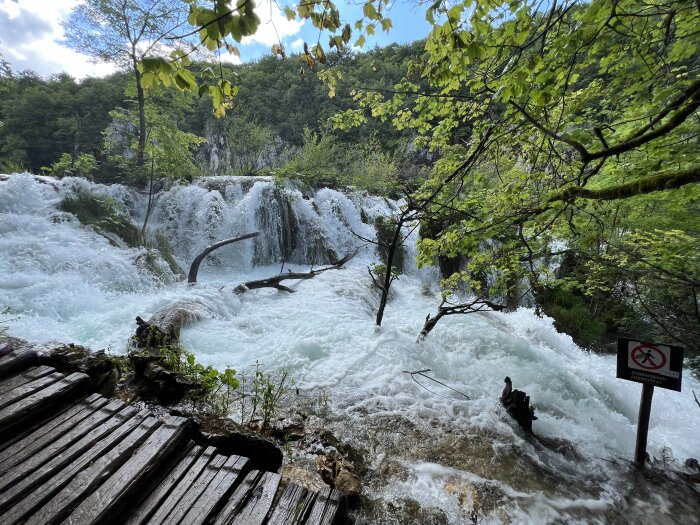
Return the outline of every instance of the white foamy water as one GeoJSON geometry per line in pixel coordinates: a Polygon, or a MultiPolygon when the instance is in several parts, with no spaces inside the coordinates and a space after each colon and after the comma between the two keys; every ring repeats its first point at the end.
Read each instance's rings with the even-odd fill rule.
{"type": "MultiPolygon", "coordinates": [[[[434,272],[411,269],[395,283],[382,328],[373,325],[378,298],[365,268],[377,255],[354,235],[373,237],[372,219],[397,206],[383,199],[322,190],[307,200],[294,187],[276,188],[270,179],[207,178],[195,186],[175,188],[159,196],[152,225],[166,233],[183,268],[209,242],[251,231],[262,231],[259,239],[225,247],[202,268],[198,285],[163,284],[138,263],[141,250],[119,248],[55,207],[61,198],[79,186],[106,194],[125,204],[135,215],[142,214],[143,197],[122,187],[101,187],[73,179],[40,181],[28,175],[14,175],[0,185],[0,309],[11,309],[3,315],[10,334],[38,342],[57,340],[123,352],[137,314],[146,318],[159,309],[180,300],[200,303],[208,316],[183,330],[183,342],[204,364],[248,370],[258,361],[267,370],[289,370],[303,396],[329,395],[328,428],[369,452],[370,470],[364,481],[366,494],[398,504],[409,499],[436,513],[444,512],[451,523],[468,523],[466,511],[477,505],[481,523],[691,523],[700,508],[690,489],[634,473],[626,463],[634,448],[640,385],[615,379],[615,359],[582,350],[553,328],[551,321],[523,308],[511,314],[490,313],[444,318],[422,344],[415,341],[426,315],[435,311],[438,303],[434,272]],[[506,375],[531,396],[538,418],[532,427],[538,435],[572,441],[579,457],[566,456],[527,440],[497,402],[506,375]],[[289,282],[294,294],[264,288],[237,296],[231,290],[241,281],[275,275],[286,257],[286,268],[299,269],[321,264],[330,247],[338,255],[361,250],[345,270],[326,272],[310,280],[289,282]],[[470,396],[469,400],[436,384],[420,381],[434,392],[419,387],[404,371],[430,369],[433,377],[470,396]],[[298,225],[284,232],[291,213],[298,225]]],[[[664,447],[679,460],[700,455],[700,414],[690,390],[700,390],[697,379],[686,373],[682,393],[656,389],[650,425],[649,453],[660,458],[664,447]]],[[[375,514],[369,522],[400,523],[389,514],[375,514]]],[[[414,522],[428,521],[422,514],[414,522]]]]}

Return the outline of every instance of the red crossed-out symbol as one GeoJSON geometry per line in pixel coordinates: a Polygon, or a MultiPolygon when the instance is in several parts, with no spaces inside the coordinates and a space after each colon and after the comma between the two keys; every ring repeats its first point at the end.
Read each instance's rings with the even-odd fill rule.
{"type": "Polygon", "coordinates": [[[666,363],[666,356],[660,349],[653,345],[645,343],[642,343],[631,350],[631,358],[636,365],[644,369],[651,370],[657,370],[663,367],[666,363]]]}

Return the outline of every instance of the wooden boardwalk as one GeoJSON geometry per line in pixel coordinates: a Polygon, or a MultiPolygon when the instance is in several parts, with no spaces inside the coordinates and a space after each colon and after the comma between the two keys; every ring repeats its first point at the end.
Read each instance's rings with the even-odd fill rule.
{"type": "Polygon", "coordinates": [[[0,525],[27,524],[151,524],[328,525],[345,522],[342,494],[329,488],[316,493],[293,484],[282,487],[280,474],[251,470],[248,458],[218,454],[214,447],[200,447],[192,441],[189,420],[179,417],[156,418],[149,410],[138,410],[117,400],[90,393],[91,385],[87,374],[75,373],[66,376],[47,366],[41,366],[35,353],[27,351],[0,355],[0,525]]]}

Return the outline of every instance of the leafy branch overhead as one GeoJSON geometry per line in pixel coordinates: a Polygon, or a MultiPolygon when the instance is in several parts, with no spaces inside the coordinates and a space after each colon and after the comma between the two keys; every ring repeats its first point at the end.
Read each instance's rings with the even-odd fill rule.
{"type": "MultiPolygon", "coordinates": [[[[144,86],[151,87],[162,84],[167,86],[174,85],[180,89],[210,95],[215,115],[220,117],[232,106],[232,102],[238,91],[230,79],[225,78],[222,70],[217,76],[208,68],[199,80],[187,69],[191,64],[190,55],[200,47],[214,52],[223,49],[232,54],[240,55],[238,48],[231,42],[239,43],[246,37],[255,34],[260,25],[259,11],[252,0],[216,0],[204,6],[193,0],[182,0],[188,7],[187,23],[194,29],[168,36],[168,40],[178,47],[167,57],[149,57],[140,61],[139,70],[144,77],[144,86]]],[[[391,20],[383,15],[389,4],[389,0],[370,0],[363,5],[363,17],[352,24],[342,21],[338,7],[333,1],[315,2],[303,1],[294,6],[284,6],[284,13],[288,20],[310,21],[314,28],[318,29],[318,37],[315,43],[304,43],[304,53],[300,56],[302,63],[299,73],[304,74],[304,66],[312,68],[327,61],[326,53],[334,48],[339,51],[349,48],[354,31],[359,35],[352,45],[361,48],[365,42],[364,34],[373,35],[379,24],[384,31],[389,31],[392,26],[391,20]],[[322,35],[328,37],[327,44],[321,42],[322,35]]],[[[284,59],[288,56],[281,41],[272,46],[271,53],[284,59]]]]}

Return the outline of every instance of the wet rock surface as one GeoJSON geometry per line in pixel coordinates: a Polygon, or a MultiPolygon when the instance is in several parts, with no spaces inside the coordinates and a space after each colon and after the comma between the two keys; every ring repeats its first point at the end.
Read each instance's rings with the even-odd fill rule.
{"type": "Polygon", "coordinates": [[[108,354],[104,350],[94,351],[82,346],[71,344],[65,345],[57,344],[47,346],[41,355],[40,360],[41,364],[53,367],[58,371],[65,374],[69,374],[76,371],[85,373],[89,376],[95,391],[100,394],[106,396],[113,395],[120,376],[120,370],[119,359],[108,354]]]}

